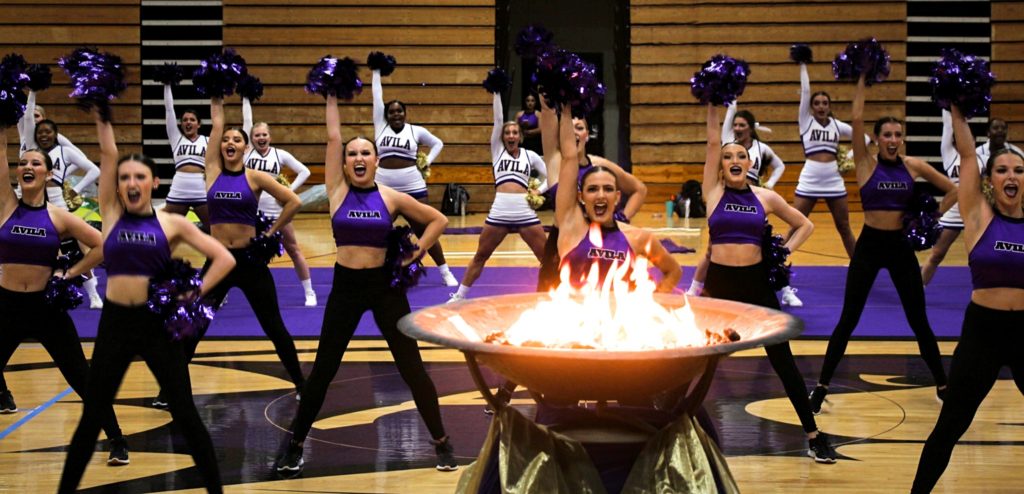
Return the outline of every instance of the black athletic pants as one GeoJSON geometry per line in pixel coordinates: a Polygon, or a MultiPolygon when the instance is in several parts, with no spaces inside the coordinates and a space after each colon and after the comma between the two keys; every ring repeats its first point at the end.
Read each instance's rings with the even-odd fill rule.
{"type": "MultiPolygon", "coordinates": [[[[711,262],[708,269],[704,289],[705,294],[712,297],[747,303],[778,310],[780,306],[775,294],[768,284],[767,268],[761,263],[755,265],[739,267],[725,266],[711,262]]],[[[796,364],[788,342],[765,346],[770,364],[781,380],[786,393],[799,418],[804,431],[809,433],[818,430],[809,402],[807,390],[804,380],[796,364]]]]}
{"type": "Polygon", "coordinates": [[[887,269],[895,286],[908,322],[917,339],[920,352],[931,372],[937,386],[946,385],[946,379],[937,342],[927,319],[924,289],[918,261],[901,230],[889,231],[876,229],[865,225],[857,242],[848,270],[843,309],[838,323],[830,337],[819,382],[825,385],[829,384],[863,312],[871,288],[881,268],[887,269]]]}
{"type": "Polygon", "coordinates": [[[338,370],[345,351],[363,314],[369,309],[388,345],[400,374],[409,387],[421,416],[434,439],[441,439],[446,435],[442,422],[436,389],[423,364],[416,342],[398,331],[397,321],[411,311],[404,291],[390,287],[390,276],[387,268],[351,269],[335,264],[333,283],[327,302],[315,362],[304,389],[297,414],[292,424],[293,441],[303,442],[323,404],[329,386],[338,370]]]}
{"type": "Polygon", "coordinates": [[[928,493],[934,488],[949,462],[953,449],[959,439],[968,429],[978,408],[997,380],[1001,368],[1008,365],[1019,390],[1024,394],[1024,311],[1004,311],[987,308],[971,302],[966,310],[960,338],[952,358],[948,388],[941,411],[934,429],[928,438],[923,449],[912,489],[912,493],[928,493]]]}
{"type": "Polygon", "coordinates": [[[171,340],[160,319],[144,306],[126,307],[106,300],[101,317],[87,385],[82,417],[71,441],[59,488],[60,493],[70,493],[75,491],[92,455],[99,427],[99,418],[104,411],[110,408],[129,365],[137,354],[141,356],[153,374],[167,399],[174,423],[179,427],[208,491],[221,493],[221,483],[212,441],[195,407],[187,365],[185,361],[182,342],[171,340]]]}
{"type": "MultiPolygon", "coordinates": [[[[38,340],[49,354],[67,382],[83,400],[86,395],[86,385],[89,369],[75,326],[67,312],[54,310],[45,300],[43,291],[35,292],[15,292],[0,287],[0,323],[3,327],[0,331],[0,370],[5,367],[21,342],[29,338],[38,340]]],[[[101,423],[108,438],[117,438],[122,436],[113,408],[109,404],[103,411],[101,423]]],[[[8,390],[7,384],[0,371],[0,391],[8,390]]]]}
{"type": "MultiPolygon", "coordinates": [[[[282,319],[275,284],[269,268],[266,264],[250,262],[244,254],[245,249],[229,249],[236,261],[236,266],[224,279],[207,294],[214,308],[218,308],[232,286],[240,288],[251,306],[257,319],[263,330],[274,346],[277,354],[297,389],[303,387],[303,378],[294,342],[282,319]]],[[[194,357],[197,346],[208,328],[204,328],[198,336],[189,340],[185,347],[187,362],[191,362],[194,357]]],[[[209,259],[202,272],[209,268],[209,259]]]]}
{"type": "Polygon", "coordinates": [[[559,235],[559,230],[557,226],[552,226],[548,234],[547,240],[545,244],[538,277],[537,292],[547,292],[556,287],[560,283],[559,270],[559,266],[561,261],[557,247],[559,235]]]}

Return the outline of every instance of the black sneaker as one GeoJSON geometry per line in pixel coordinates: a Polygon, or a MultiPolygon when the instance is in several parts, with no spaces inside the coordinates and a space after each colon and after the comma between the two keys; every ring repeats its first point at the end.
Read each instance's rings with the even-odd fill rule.
{"type": "Polygon", "coordinates": [[[277,459],[275,463],[275,469],[278,473],[285,474],[294,474],[300,472],[304,466],[303,453],[303,445],[289,440],[286,452],[277,459]]]}
{"type": "Polygon", "coordinates": [[[830,443],[827,434],[820,432],[815,438],[809,440],[808,456],[812,457],[815,462],[830,464],[836,463],[837,453],[830,443]]]}
{"type": "Polygon", "coordinates": [[[5,390],[0,393],[0,414],[12,414],[18,412],[18,409],[12,394],[10,390],[5,390]]]}
{"type": "Polygon", "coordinates": [[[436,469],[440,471],[456,471],[459,467],[453,456],[453,448],[450,443],[448,436],[446,436],[440,440],[431,440],[431,442],[435,447],[435,451],[438,459],[436,469]]]}
{"type": "Polygon", "coordinates": [[[110,452],[107,462],[108,466],[119,466],[128,465],[130,462],[129,457],[129,453],[126,439],[122,435],[122,437],[111,439],[109,443],[110,445],[110,452]]]}
{"type": "MultiPolygon", "coordinates": [[[[496,400],[504,405],[510,404],[511,399],[511,394],[508,390],[501,386],[495,394],[496,400]]],[[[485,407],[484,413],[490,415],[494,415],[495,411],[489,403],[485,407]]]]}
{"type": "Polygon", "coordinates": [[[163,396],[161,391],[153,400],[151,404],[152,407],[162,410],[167,410],[169,406],[167,401],[163,396]]]}
{"type": "Polygon", "coordinates": [[[828,390],[823,386],[817,385],[809,395],[809,398],[812,414],[817,415],[821,413],[822,403],[826,401],[826,397],[828,390]]]}

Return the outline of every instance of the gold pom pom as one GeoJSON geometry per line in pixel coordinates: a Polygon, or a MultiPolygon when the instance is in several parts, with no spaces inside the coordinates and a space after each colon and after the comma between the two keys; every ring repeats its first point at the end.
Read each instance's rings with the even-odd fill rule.
{"type": "Polygon", "coordinates": [[[69,181],[65,180],[63,183],[62,191],[64,199],[69,211],[73,212],[82,206],[83,202],[82,196],[76,193],[69,181]]]}

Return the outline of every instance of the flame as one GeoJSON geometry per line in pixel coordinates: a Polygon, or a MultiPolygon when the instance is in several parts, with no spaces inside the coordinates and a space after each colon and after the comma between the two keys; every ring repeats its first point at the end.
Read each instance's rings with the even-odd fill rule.
{"type": "MultiPolygon", "coordinates": [[[[708,345],[709,335],[697,327],[694,315],[688,304],[678,308],[668,308],[655,301],[654,296],[657,286],[648,273],[648,259],[642,255],[613,264],[603,281],[599,281],[599,263],[592,263],[588,274],[581,278],[582,287],[576,290],[570,282],[570,271],[567,264],[560,269],[561,285],[549,292],[550,300],[542,300],[533,308],[525,310],[517,321],[497,338],[504,343],[520,346],[540,346],[552,348],[585,348],[618,351],[635,351],[708,345]]],[[[592,244],[601,246],[600,229],[595,235],[593,226],[590,233],[592,244]]]]}

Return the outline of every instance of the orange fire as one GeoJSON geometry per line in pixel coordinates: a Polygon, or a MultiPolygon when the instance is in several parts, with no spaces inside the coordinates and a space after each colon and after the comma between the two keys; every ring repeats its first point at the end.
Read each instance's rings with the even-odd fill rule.
{"type": "MultiPolygon", "coordinates": [[[[599,282],[598,264],[592,264],[579,289],[573,287],[568,266],[563,266],[561,272],[561,284],[549,293],[550,298],[525,311],[513,325],[491,340],[518,346],[541,346],[551,348],[580,348],[615,351],[635,351],[708,345],[709,336],[697,326],[693,313],[688,304],[678,308],[667,308],[656,301],[653,296],[657,286],[648,273],[647,257],[639,256],[614,263],[602,282],[599,282]]],[[[597,248],[602,246],[600,230],[595,226],[591,227],[590,240],[597,248]]]]}

